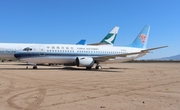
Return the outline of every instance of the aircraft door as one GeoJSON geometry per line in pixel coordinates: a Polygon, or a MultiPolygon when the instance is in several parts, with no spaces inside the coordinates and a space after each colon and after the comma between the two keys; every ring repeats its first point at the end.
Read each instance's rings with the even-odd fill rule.
{"type": "Polygon", "coordinates": [[[45,56],[45,50],[44,46],[39,46],[39,56],[45,56]]]}

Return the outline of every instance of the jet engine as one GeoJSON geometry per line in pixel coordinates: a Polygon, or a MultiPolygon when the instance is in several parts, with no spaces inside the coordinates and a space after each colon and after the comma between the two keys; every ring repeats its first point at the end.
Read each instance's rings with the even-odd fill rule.
{"type": "Polygon", "coordinates": [[[76,65],[79,67],[92,67],[94,65],[94,61],[92,57],[77,57],[76,60],[76,65]]]}

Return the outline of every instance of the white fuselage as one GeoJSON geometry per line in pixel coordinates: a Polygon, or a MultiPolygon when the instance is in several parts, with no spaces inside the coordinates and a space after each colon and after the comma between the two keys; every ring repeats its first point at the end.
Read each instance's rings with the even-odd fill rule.
{"type": "Polygon", "coordinates": [[[32,44],[20,43],[0,43],[0,59],[5,60],[16,60],[18,59],[14,57],[14,55],[17,51],[21,51],[22,49],[26,47],[35,45],[36,44],[32,44]]]}
{"type": "MultiPolygon", "coordinates": [[[[43,44],[41,45],[36,45],[30,46],[28,47],[32,49],[30,50],[25,50],[20,51],[15,55],[17,59],[18,59],[21,61],[35,63],[49,63],[68,64],[74,64],[77,57],[90,57],[94,58],[104,56],[113,55],[130,53],[135,52],[139,52],[143,49],[128,47],[109,46],[97,46],[79,45],[74,45],[56,44],[43,44]]],[[[136,54],[134,55],[129,55],[125,57],[116,57],[112,59],[104,60],[99,61],[99,62],[104,63],[115,63],[128,61],[142,56],[146,54],[136,54]]]]}

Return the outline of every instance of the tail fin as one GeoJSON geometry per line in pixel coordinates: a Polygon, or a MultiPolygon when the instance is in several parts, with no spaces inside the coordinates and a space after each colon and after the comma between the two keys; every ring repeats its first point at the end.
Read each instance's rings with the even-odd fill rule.
{"type": "Polygon", "coordinates": [[[145,49],[147,44],[149,34],[150,28],[150,26],[146,25],[145,25],[143,29],[141,31],[136,38],[132,43],[132,44],[129,45],[130,47],[141,48],[145,49]]]}
{"type": "Polygon", "coordinates": [[[117,26],[113,28],[101,41],[102,42],[90,44],[87,45],[112,45],[113,46],[118,32],[119,28],[119,26],[118,28],[117,26]]]}
{"type": "Polygon", "coordinates": [[[81,39],[76,45],[85,45],[86,40],[85,39],[81,39]]]}
{"type": "Polygon", "coordinates": [[[116,26],[116,27],[113,28],[104,38],[104,39],[99,43],[104,44],[114,45],[115,40],[119,29],[120,28],[116,26]]]}

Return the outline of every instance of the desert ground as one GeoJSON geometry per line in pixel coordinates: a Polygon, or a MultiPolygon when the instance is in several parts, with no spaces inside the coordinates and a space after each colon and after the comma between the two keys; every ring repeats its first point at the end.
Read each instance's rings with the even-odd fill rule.
{"type": "Polygon", "coordinates": [[[38,70],[33,70],[31,65],[29,69],[25,69],[25,65],[23,63],[11,62],[0,63],[0,110],[180,110],[180,63],[122,63],[116,64],[102,65],[103,69],[98,71],[94,69],[90,70],[85,70],[85,68],[70,67],[56,66],[38,66],[38,70]]]}

